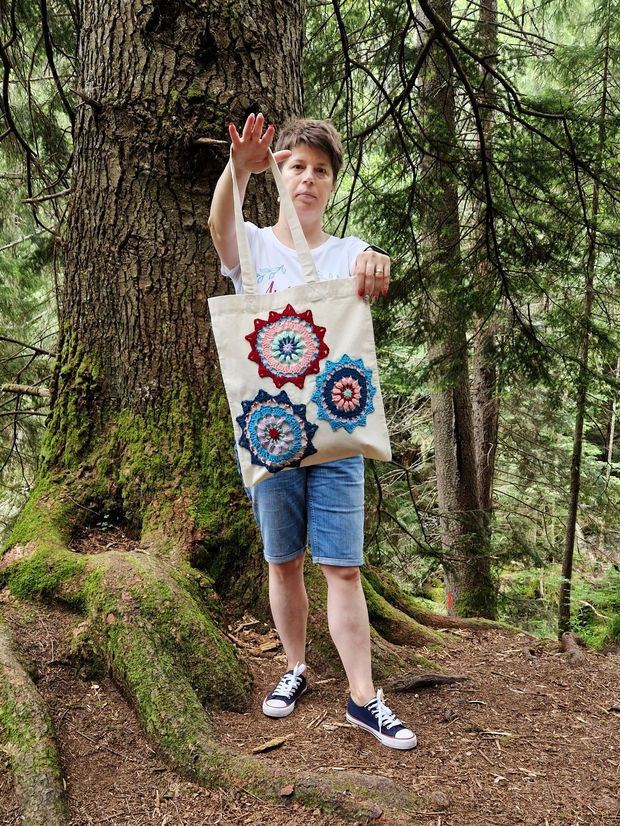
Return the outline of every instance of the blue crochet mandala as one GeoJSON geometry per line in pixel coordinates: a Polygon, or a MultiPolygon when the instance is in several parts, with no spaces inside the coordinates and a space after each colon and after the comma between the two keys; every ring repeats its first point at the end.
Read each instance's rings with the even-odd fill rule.
{"type": "Polygon", "coordinates": [[[350,433],[357,427],[366,425],[367,416],[374,411],[373,398],[377,390],[372,383],[372,371],[365,367],[362,359],[354,359],[345,354],[336,363],[327,360],[323,372],[317,377],[315,389],[311,399],[318,407],[318,418],[328,421],[333,430],[343,427],[350,433]]]}
{"type": "Polygon", "coordinates": [[[243,414],[235,418],[243,432],[237,444],[249,451],[252,463],[266,468],[269,472],[274,473],[285,468],[297,467],[303,459],[317,452],[311,441],[319,426],[306,420],[306,404],[293,404],[285,391],[281,391],[276,397],[260,389],[253,400],[242,400],[243,414]]]}

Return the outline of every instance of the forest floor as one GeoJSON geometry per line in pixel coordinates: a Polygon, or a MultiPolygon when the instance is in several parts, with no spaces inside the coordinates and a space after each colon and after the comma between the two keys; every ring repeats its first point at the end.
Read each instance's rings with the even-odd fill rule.
{"type": "MultiPolygon", "coordinates": [[[[399,822],[432,826],[562,826],[620,824],[620,652],[588,653],[584,665],[571,665],[554,641],[501,631],[444,631],[454,644],[442,651],[422,651],[448,673],[467,675],[466,682],[421,690],[417,694],[393,693],[386,698],[392,709],[418,733],[419,746],[408,753],[384,748],[369,735],[345,724],[346,683],[311,671],[308,691],[291,717],[274,721],[261,715],[261,700],[284,670],[274,632],[256,623],[234,628],[254,676],[255,698],[252,710],[247,714],[219,713],[214,718],[221,741],[240,752],[249,753],[274,737],[287,737],[281,746],[261,755],[261,760],[278,763],[286,772],[303,777],[347,770],[371,776],[375,783],[394,781],[422,798],[420,811],[403,812],[399,822]]],[[[339,817],[305,809],[293,802],[267,803],[239,789],[207,790],[187,782],[168,769],[147,742],[132,710],[111,680],[80,680],[69,659],[67,642],[78,617],[47,604],[18,604],[6,590],[0,592],[0,611],[12,627],[14,638],[36,669],[39,690],[49,704],[58,737],[73,826],[337,826],[339,817]]],[[[0,826],[21,824],[9,773],[0,753],[0,826]]]]}

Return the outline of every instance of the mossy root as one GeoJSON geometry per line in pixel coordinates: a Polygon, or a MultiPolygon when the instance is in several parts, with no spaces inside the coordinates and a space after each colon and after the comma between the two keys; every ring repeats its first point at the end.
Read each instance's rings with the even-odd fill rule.
{"type": "Polygon", "coordinates": [[[0,620],[0,748],[7,755],[13,776],[16,794],[21,809],[23,826],[64,826],[68,821],[68,813],[52,725],[43,700],[12,647],[9,633],[5,625],[0,620]]]}
{"type": "Polygon", "coordinates": [[[370,621],[374,628],[389,642],[399,645],[444,647],[446,643],[445,637],[440,633],[429,628],[419,622],[409,614],[389,602],[375,586],[376,579],[372,581],[364,574],[361,578],[368,608],[370,621]]]}
{"type": "MultiPolygon", "coordinates": [[[[246,789],[260,798],[279,801],[292,799],[360,823],[372,823],[393,808],[394,789],[382,790],[370,787],[366,778],[320,777],[293,778],[256,757],[233,752],[218,744],[208,712],[214,708],[246,709],[249,698],[249,676],[217,626],[218,601],[206,582],[192,569],[144,554],[111,552],[85,557],[67,550],[37,551],[27,557],[12,558],[10,553],[5,556],[2,578],[12,591],[21,598],[54,598],[86,615],[73,640],[74,652],[82,657],[85,665],[109,671],[134,706],[147,735],[169,765],[188,778],[206,786],[222,785],[246,789]]],[[[410,809],[416,808],[417,800],[401,789],[410,809]]],[[[389,654],[397,647],[384,642],[389,654]]],[[[40,823],[54,823],[50,817],[40,823]]]]}
{"type": "MultiPolygon", "coordinates": [[[[420,605],[399,586],[392,576],[371,566],[365,566],[364,571],[364,576],[369,585],[394,608],[415,620],[430,633],[429,629],[444,629],[453,628],[477,630],[500,629],[517,631],[521,630],[503,623],[483,618],[470,618],[454,617],[436,613],[420,605]]],[[[446,641],[444,636],[443,642],[445,646],[446,641]]]]}

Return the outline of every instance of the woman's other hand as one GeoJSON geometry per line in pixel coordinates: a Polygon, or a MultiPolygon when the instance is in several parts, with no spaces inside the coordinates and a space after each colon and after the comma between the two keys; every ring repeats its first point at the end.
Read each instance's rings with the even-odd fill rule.
{"type": "MultiPolygon", "coordinates": [[[[240,134],[234,124],[229,123],[229,132],[232,143],[235,166],[238,171],[250,174],[258,174],[269,168],[269,158],[268,151],[272,143],[276,128],[270,124],[263,133],[265,120],[263,114],[259,112],[258,116],[250,113],[240,134]]],[[[290,150],[282,150],[274,154],[276,162],[281,162],[291,155],[290,150]]]]}
{"type": "Polygon", "coordinates": [[[370,249],[359,253],[355,260],[353,273],[357,280],[358,295],[372,301],[382,295],[386,295],[389,287],[390,271],[390,258],[386,255],[370,249]]]}

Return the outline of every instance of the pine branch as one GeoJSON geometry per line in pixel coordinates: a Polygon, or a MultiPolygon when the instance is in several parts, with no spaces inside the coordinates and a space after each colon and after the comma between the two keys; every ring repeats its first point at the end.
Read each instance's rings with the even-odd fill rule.
{"type": "Polygon", "coordinates": [[[11,242],[0,248],[0,253],[22,243],[32,238],[42,234],[46,231],[43,228],[37,231],[21,238],[11,242]]]}
{"type": "Polygon", "coordinates": [[[32,351],[36,354],[41,355],[45,355],[51,357],[55,357],[56,353],[44,349],[33,345],[27,344],[17,340],[4,336],[0,336],[0,341],[2,341],[15,344],[32,351]]]}
{"type": "Polygon", "coordinates": [[[16,409],[16,410],[4,412],[0,412],[0,417],[4,418],[7,417],[13,416],[17,417],[22,416],[29,416],[33,415],[43,417],[48,417],[49,413],[37,410],[27,409],[16,409]]]}
{"type": "Polygon", "coordinates": [[[75,113],[67,98],[55,64],[53,47],[49,24],[47,8],[47,0],[40,0],[41,18],[44,40],[45,50],[49,66],[53,76],[60,99],[73,127],[75,120],[75,113]]]}
{"type": "Polygon", "coordinates": [[[21,203],[32,204],[39,203],[50,200],[63,197],[71,193],[70,187],[65,189],[48,195],[42,195],[31,198],[23,199],[21,203]]]}

